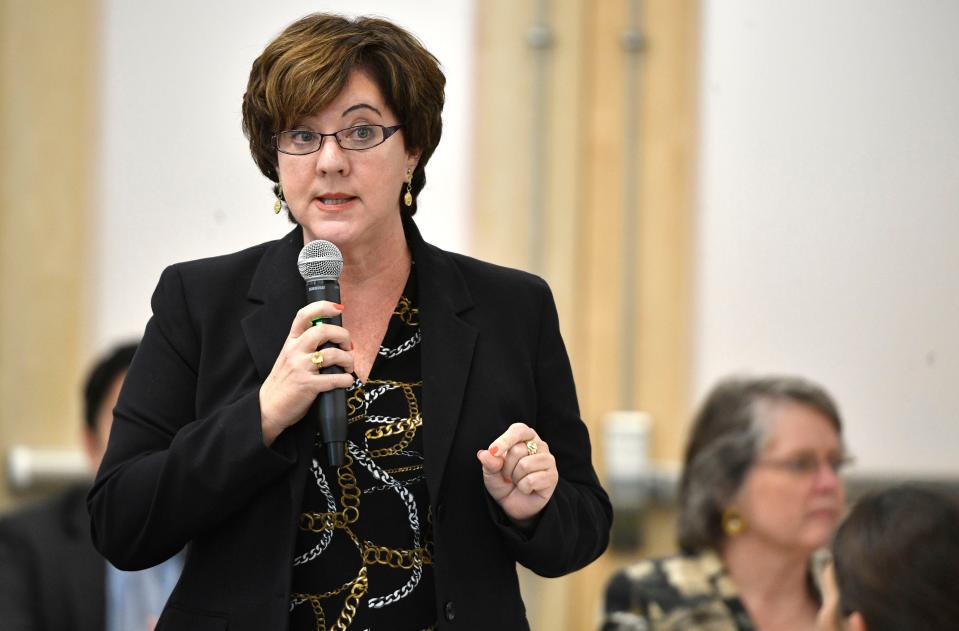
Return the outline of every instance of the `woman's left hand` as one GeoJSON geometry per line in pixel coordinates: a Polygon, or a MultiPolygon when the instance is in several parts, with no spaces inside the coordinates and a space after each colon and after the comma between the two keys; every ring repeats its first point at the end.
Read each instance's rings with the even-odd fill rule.
{"type": "Polygon", "coordinates": [[[482,465],[484,483],[488,492],[513,522],[522,527],[529,527],[551,497],[557,485],[559,477],[555,459],[546,442],[539,438],[533,429],[522,423],[514,423],[486,449],[478,451],[477,456],[482,465]]]}

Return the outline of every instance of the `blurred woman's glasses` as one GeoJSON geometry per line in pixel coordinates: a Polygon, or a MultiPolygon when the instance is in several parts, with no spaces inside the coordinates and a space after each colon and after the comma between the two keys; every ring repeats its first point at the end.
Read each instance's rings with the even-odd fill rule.
{"type": "Polygon", "coordinates": [[[756,462],[754,466],[760,466],[776,468],[798,476],[812,476],[818,473],[825,466],[837,475],[854,462],[853,458],[847,455],[831,456],[823,458],[811,453],[804,453],[792,457],[777,459],[761,459],[756,462]]]}

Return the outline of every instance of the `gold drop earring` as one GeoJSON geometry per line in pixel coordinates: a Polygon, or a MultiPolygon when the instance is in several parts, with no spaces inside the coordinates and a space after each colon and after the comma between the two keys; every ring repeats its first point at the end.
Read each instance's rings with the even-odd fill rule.
{"type": "Polygon", "coordinates": [[[411,190],[412,177],[413,169],[409,168],[408,167],[407,174],[406,192],[404,196],[404,203],[407,207],[411,207],[413,203],[413,196],[411,190]]]}
{"type": "Polygon", "coordinates": [[[278,181],[273,188],[276,199],[273,208],[274,214],[279,214],[283,210],[289,211],[289,209],[282,190],[282,186],[278,181]]]}
{"type": "Polygon", "coordinates": [[[721,526],[724,533],[729,537],[737,536],[743,533],[747,526],[746,520],[736,508],[729,506],[723,512],[721,518],[721,526]]]}

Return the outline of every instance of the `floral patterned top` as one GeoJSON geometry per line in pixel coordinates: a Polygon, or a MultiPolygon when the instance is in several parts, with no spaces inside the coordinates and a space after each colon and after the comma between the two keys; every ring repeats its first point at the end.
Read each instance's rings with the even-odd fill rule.
{"type": "Polygon", "coordinates": [[[757,631],[738,596],[737,590],[718,556],[713,551],[704,551],[694,555],[681,555],[637,563],[617,573],[607,586],[603,631],[757,631]]]}
{"type": "MultiPolygon", "coordinates": [[[[758,631],[738,595],[738,591],[717,554],[709,549],[695,554],[687,554],[640,562],[621,571],[612,578],[607,587],[602,631],[758,631]]],[[[823,550],[811,556],[808,583],[810,592],[817,601],[821,598],[818,579],[822,567],[829,562],[828,551],[823,550]]]]}

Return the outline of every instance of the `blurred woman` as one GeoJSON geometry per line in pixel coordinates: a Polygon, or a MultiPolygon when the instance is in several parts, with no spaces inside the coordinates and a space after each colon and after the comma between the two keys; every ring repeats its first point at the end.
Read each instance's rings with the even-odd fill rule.
{"type": "Polygon", "coordinates": [[[888,631],[953,629],[959,625],[959,499],[928,489],[907,486],[874,493],[859,500],[839,528],[832,546],[833,563],[825,569],[823,580],[823,601],[818,630],[823,631],[888,631]]]}
{"type": "Polygon", "coordinates": [[[820,387],[803,379],[788,377],[727,379],[710,392],[694,421],[688,441],[680,487],[679,543],[681,555],[641,562],[618,573],[608,585],[603,630],[651,629],[662,630],[768,631],[813,629],[820,596],[813,579],[813,553],[828,543],[843,506],[844,492],[838,473],[847,460],[843,449],[839,411],[829,395],[820,387]]]}
{"type": "Polygon", "coordinates": [[[291,25],[254,61],[243,103],[243,123],[254,159],[278,195],[274,210],[286,212],[296,225],[287,236],[234,254],[175,265],[164,271],[153,299],[153,313],[116,408],[113,435],[89,501],[96,545],[121,569],[153,565],[189,542],[187,564],[157,630],[433,629],[527,628],[515,567],[518,562],[542,575],[556,576],[581,568],[605,550],[611,518],[609,502],[597,480],[551,293],[542,279],[437,249],[423,241],[413,219],[427,164],[440,139],[445,79],[436,60],[411,34],[385,20],[312,14],[291,25]],[[320,300],[304,306],[305,286],[296,266],[303,245],[322,238],[342,251],[341,304],[320,300]],[[328,459],[317,434],[317,395],[345,388],[349,424],[344,465],[328,459]],[[342,368],[342,374],[323,374],[330,365],[342,368]]]}

